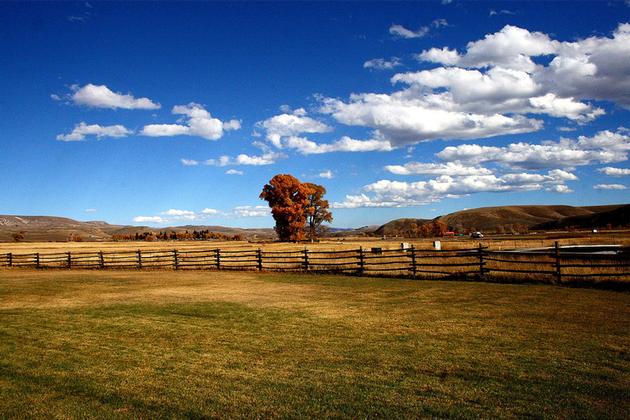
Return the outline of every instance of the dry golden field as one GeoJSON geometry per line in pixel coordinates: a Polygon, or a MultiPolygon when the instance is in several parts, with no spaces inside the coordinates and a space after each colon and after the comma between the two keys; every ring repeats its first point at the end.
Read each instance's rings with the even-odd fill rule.
{"type": "Polygon", "coordinates": [[[326,238],[314,243],[298,243],[231,241],[155,241],[151,242],[137,241],[99,242],[0,242],[0,253],[64,252],[97,251],[109,252],[116,251],[134,251],[139,249],[144,251],[167,250],[203,250],[208,249],[243,250],[260,248],[265,251],[303,250],[305,248],[315,251],[326,251],[356,249],[361,246],[365,248],[378,247],[385,249],[399,249],[402,242],[414,245],[416,249],[423,250],[433,249],[433,241],[440,240],[443,249],[448,250],[475,248],[480,244],[492,250],[501,250],[553,246],[557,240],[561,246],[585,244],[589,245],[602,244],[618,244],[626,247],[630,246],[630,231],[614,231],[595,234],[536,234],[516,236],[491,236],[480,240],[467,237],[429,238],[389,238],[385,239],[365,237],[336,239],[326,238]]]}

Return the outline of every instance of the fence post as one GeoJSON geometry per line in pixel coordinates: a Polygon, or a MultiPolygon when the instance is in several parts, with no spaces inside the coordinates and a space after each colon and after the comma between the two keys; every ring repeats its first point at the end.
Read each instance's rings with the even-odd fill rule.
{"type": "Polygon", "coordinates": [[[358,275],[361,275],[360,276],[364,274],[365,263],[364,258],[363,248],[364,247],[360,246],[359,251],[359,255],[358,257],[359,259],[358,266],[359,264],[358,275]]]}
{"type": "Polygon", "coordinates": [[[262,252],[260,248],[258,248],[257,251],[257,256],[258,270],[261,271],[262,271],[263,267],[262,252]]]}
{"type": "Polygon", "coordinates": [[[411,255],[411,264],[412,278],[415,279],[416,279],[416,274],[417,270],[416,263],[415,246],[413,245],[412,245],[410,250],[411,252],[410,257],[411,255]]]}
{"type": "Polygon", "coordinates": [[[178,270],[179,266],[178,256],[178,252],[175,248],[173,251],[173,255],[174,269],[177,270],[178,270]]]}
{"type": "Polygon", "coordinates": [[[217,270],[220,270],[220,250],[218,247],[215,251],[216,266],[217,270]]]}
{"type": "Polygon", "coordinates": [[[139,248],[137,251],[137,267],[138,269],[142,269],[142,262],[141,251],[139,248]]]}
{"type": "Polygon", "coordinates": [[[304,248],[303,253],[304,255],[303,268],[305,272],[308,272],[309,268],[308,252],[308,248],[304,248]]]}
{"type": "Polygon", "coordinates": [[[479,278],[484,280],[485,276],[485,271],[484,267],[485,265],[483,252],[483,248],[481,243],[480,242],[478,247],[479,263],[479,278]]]}
{"type": "Polygon", "coordinates": [[[9,252],[7,255],[7,258],[8,266],[11,267],[13,266],[13,254],[9,252]]]}
{"type": "Polygon", "coordinates": [[[555,240],[554,246],[555,268],[556,283],[561,285],[561,270],[560,255],[559,242],[555,240]]]}
{"type": "Polygon", "coordinates": [[[35,264],[37,269],[41,268],[40,267],[40,255],[41,254],[37,253],[35,255],[35,264]]]}
{"type": "Polygon", "coordinates": [[[104,255],[102,251],[99,251],[99,265],[100,269],[104,269],[105,267],[104,255]]]}
{"type": "Polygon", "coordinates": [[[67,268],[70,269],[71,269],[72,265],[71,253],[69,250],[67,253],[67,268]]]}

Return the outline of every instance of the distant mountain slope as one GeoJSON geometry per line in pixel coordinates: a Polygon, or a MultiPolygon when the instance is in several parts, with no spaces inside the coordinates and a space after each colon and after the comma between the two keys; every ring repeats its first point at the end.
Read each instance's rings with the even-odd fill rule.
{"type": "Polygon", "coordinates": [[[379,227],[379,225],[369,225],[353,229],[352,228],[346,229],[334,228],[330,228],[329,232],[330,236],[335,237],[349,237],[364,236],[373,234],[379,227]]]}
{"type": "Polygon", "coordinates": [[[270,228],[242,228],[219,226],[193,225],[186,225],[182,226],[166,227],[159,228],[144,226],[122,226],[109,232],[112,234],[132,234],[146,232],[154,232],[154,233],[175,231],[176,233],[188,231],[188,232],[208,230],[215,233],[219,233],[227,235],[235,235],[239,234],[248,239],[254,238],[265,239],[275,238],[275,231],[270,228]]]}
{"type": "Polygon", "coordinates": [[[15,233],[24,232],[25,240],[32,241],[66,241],[71,233],[79,235],[86,241],[98,241],[107,240],[112,237],[109,231],[120,227],[102,222],[81,222],[68,218],[48,216],[20,216],[0,215],[0,241],[13,241],[12,235],[15,233]]]}
{"type": "Polygon", "coordinates": [[[533,229],[557,229],[573,227],[586,228],[601,228],[610,225],[614,227],[623,226],[630,226],[630,204],[612,209],[606,209],[611,206],[606,206],[602,211],[586,215],[566,217],[561,219],[547,222],[534,226],[533,229]]]}
{"type": "Polygon", "coordinates": [[[510,206],[488,207],[464,210],[439,217],[442,221],[452,228],[460,229],[473,228],[480,230],[493,230],[500,226],[511,224],[519,224],[531,227],[570,217],[591,216],[598,213],[614,210],[624,205],[594,206],[577,207],[561,205],[524,205],[522,206],[510,206]]]}
{"type": "Polygon", "coordinates": [[[99,221],[80,222],[69,218],[49,216],[24,216],[0,215],[0,241],[13,241],[13,234],[23,232],[25,241],[66,241],[71,234],[78,235],[85,241],[106,241],[111,240],[113,234],[132,234],[146,232],[174,231],[178,232],[207,230],[228,235],[234,235],[239,234],[246,238],[269,239],[275,238],[275,232],[271,229],[247,229],[217,226],[196,226],[190,225],[186,226],[155,228],[144,226],[136,226],[114,225],[99,221]]]}
{"type": "MultiPolygon", "coordinates": [[[[627,221],[630,205],[617,205],[593,206],[576,207],[563,205],[532,205],[487,207],[463,210],[436,218],[445,223],[451,229],[460,232],[469,229],[474,229],[482,231],[493,232],[500,226],[515,225],[524,225],[531,229],[555,229],[569,226],[592,227],[606,226],[609,222],[612,226],[627,225],[627,221]]],[[[405,236],[410,229],[412,223],[419,225],[432,221],[425,219],[414,219],[407,218],[393,220],[381,226],[373,232],[377,235],[396,236],[405,236]]]]}

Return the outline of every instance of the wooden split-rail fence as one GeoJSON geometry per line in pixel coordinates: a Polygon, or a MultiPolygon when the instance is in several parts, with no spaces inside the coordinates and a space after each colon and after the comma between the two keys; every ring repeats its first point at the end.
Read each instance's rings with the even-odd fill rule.
{"type": "Polygon", "coordinates": [[[135,251],[30,253],[26,254],[10,253],[0,254],[0,267],[10,268],[113,269],[237,270],[278,271],[324,273],[340,273],[357,275],[418,278],[468,278],[472,279],[542,281],[557,283],[576,281],[630,281],[630,252],[622,252],[612,255],[579,255],[565,252],[556,244],[555,248],[549,253],[535,253],[492,250],[480,245],[475,248],[452,250],[425,250],[412,247],[401,249],[364,248],[326,251],[304,249],[283,251],[273,251],[260,249],[228,250],[218,248],[203,250],[139,250],[135,251]]]}

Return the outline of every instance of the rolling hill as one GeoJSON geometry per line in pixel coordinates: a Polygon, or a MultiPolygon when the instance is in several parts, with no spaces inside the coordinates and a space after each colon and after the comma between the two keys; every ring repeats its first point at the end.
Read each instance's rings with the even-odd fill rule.
{"type": "MultiPolygon", "coordinates": [[[[585,228],[602,227],[610,223],[614,226],[627,226],[630,222],[630,205],[617,205],[593,206],[583,206],[577,207],[562,205],[531,205],[487,207],[463,210],[435,218],[448,225],[450,229],[460,232],[469,229],[493,232],[500,226],[513,225],[523,225],[531,229],[558,229],[573,226],[585,228]]],[[[396,219],[381,226],[374,233],[378,235],[401,236],[408,232],[411,223],[421,224],[431,221],[424,219],[396,219]]]]}
{"type": "Polygon", "coordinates": [[[609,225],[616,227],[619,226],[630,226],[630,204],[612,209],[607,209],[591,214],[567,217],[557,220],[547,222],[534,226],[533,229],[562,229],[571,227],[586,228],[600,228],[609,225]]]}
{"type": "Polygon", "coordinates": [[[592,215],[598,212],[603,211],[611,210],[616,206],[600,206],[596,208],[564,206],[565,205],[527,205],[525,206],[510,206],[488,207],[464,210],[453,213],[440,217],[440,220],[449,226],[458,230],[469,228],[485,231],[493,230],[500,226],[511,224],[518,224],[532,227],[547,222],[560,220],[567,217],[584,216],[592,215]]]}
{"type": "Polygon", "coordinates": [[[24,216],[0,215],[0,242],[13,241],[13,234],[22,232],[26,241],[32,242],[39,241],[67,241],[70,235],[78,235],[85,241],[106,241],[111,240],[113,234],[132,234],[146,232],[174,231],[179,232],[198,230],[207,230],[228,235],[234,235],[239,234],[248,239],[270,239],[275,238],[275,232],[271,229],[247,229],[217,226],[195,226],[191,225],[171,227],[156,228],[144,226],[136,226],[114,225],[101,221],[91,221],[83,222],[63,217],[45,216],[24,216]]]}

